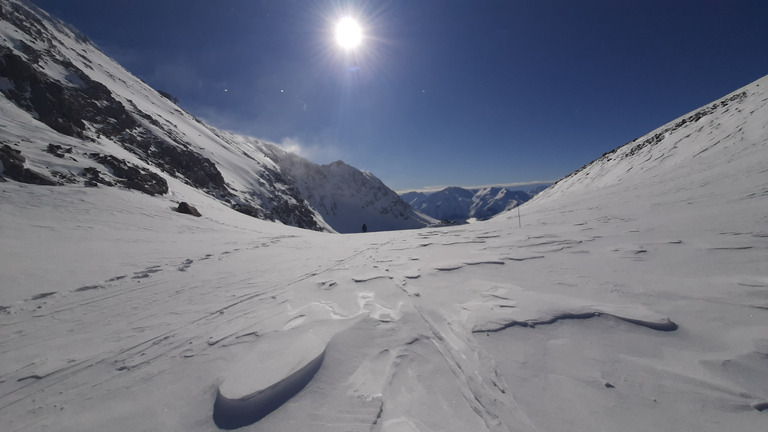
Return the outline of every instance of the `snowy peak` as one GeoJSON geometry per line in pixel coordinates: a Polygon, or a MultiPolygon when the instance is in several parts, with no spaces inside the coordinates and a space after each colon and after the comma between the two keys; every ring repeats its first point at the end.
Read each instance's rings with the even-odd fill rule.
{"type": "Polygon", "coordinates": [[[282,164],[301,192],[313,208],[337,231],[341,233],[360,232],[364,223],[368,231],[377,231],[420,228],[435,222],[430,218],[416,212],[396,194],[371,173],[358,170],[340,160],[327,165],[315,165],[293,154],[285,153],[281,159],[282,164]]]}
{"type": "Polygon", "coordinates": [[[498,187],[494,186],[474,189],[467,189],[459,187],[449,187],[433,193],[415,192],[403,193],[402,198],[418,211],[442,221],[464,221],[471,218],[486,219],[507,210],[515,207],[529,200],[534,195],[526,191],[512,191],[505,187],[498,187]]]}
{"type": "Polygon", "coordinates": [[[0,0],[0,94],[11,103],[0,105],[3,117],[13,124],[0,130],[0,141],[10,149],[3,152],[3,175],[13,180],[31,183],[99,187],[123,187],[157,195],[169,195],[179,199],[196,196],[189,189],[203,192],[207,197],[247,215],[312,230],[352,230],[337,217],[329,224],[323,217],[333,212],[318,212],[303,194],[311,194],[313,203],[344,205],[344,217],[360,221],[369,217],[358,209],[375,208],[376,226],[386,229],[422,227],[427,223],[391,198],[393,193],[370,173],[363,173],[343,163],[336,163],[327,168],[314,168],[314,164],[286,153],[274,144],[221,131],[202,122],[177,106],[172,95],[153,89],[105,55],[84,36],[33,6],[14,0],[0,0]],[[296,182],[303,179],[280,164],[290,160],[290,167],[303,166],[303,171],[324,173],[312,178],[322,183],[296,182]],[[345,190],[365,183],[375,184],[373,194],[345,190]],[[327,193],[339,194],[338,200],[327,193]]]}

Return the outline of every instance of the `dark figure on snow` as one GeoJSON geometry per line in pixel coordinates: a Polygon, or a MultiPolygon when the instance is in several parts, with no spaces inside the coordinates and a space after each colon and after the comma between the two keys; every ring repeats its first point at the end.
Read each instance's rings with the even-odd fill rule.
{"type": "Polygon", "coordinates": [[[363,224],[362,227],[362,232],[365,233],[366,233],[368,228],[366,224],[363,224]]]}

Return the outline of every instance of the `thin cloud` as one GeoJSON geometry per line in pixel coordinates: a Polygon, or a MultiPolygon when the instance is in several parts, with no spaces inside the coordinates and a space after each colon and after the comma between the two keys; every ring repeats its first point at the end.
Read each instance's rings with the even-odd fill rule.
{"type": "Polygon", "coordinates": [[[283,137],[277,145],[289,152],[300,156],[315,163],[328,163],[340,159],[342,152],[336,146],[315,142],[307,145],[301,138],[293,136],[294,137],[283,137]]]}

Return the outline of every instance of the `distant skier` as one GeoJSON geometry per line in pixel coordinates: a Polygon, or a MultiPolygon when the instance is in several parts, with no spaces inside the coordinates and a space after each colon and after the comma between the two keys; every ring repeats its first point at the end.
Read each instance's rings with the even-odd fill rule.
{"type": "Polygon", "coordinates": [[[366,224],[363,224],[362,227],[362,232],[365,233],[367,232],[368,228],[366,224]]]}

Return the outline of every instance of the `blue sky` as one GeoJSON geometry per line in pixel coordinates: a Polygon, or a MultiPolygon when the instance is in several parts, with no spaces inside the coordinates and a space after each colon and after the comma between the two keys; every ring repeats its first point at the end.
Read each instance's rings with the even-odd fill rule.
{"type": "Polygon", "coordinates": [[[177,96],[182,107],[217,127],[261,138],[296,149],[313,162],[328,163],[339,159],[375,174],[396,191],[434,185],[466,186],[557,179],[618,146],[761,77],[768,74],[768,4],[763,0],[600,0],[396,0],[390,1],[288,0],[33,0],[37,5],[77,27],[116,60],[151,85],[177,96]],[[333,24],[344,15],[357,16],[365,30],[364,44],[353,52],[342,51],[333,41],[333,24]]]}

